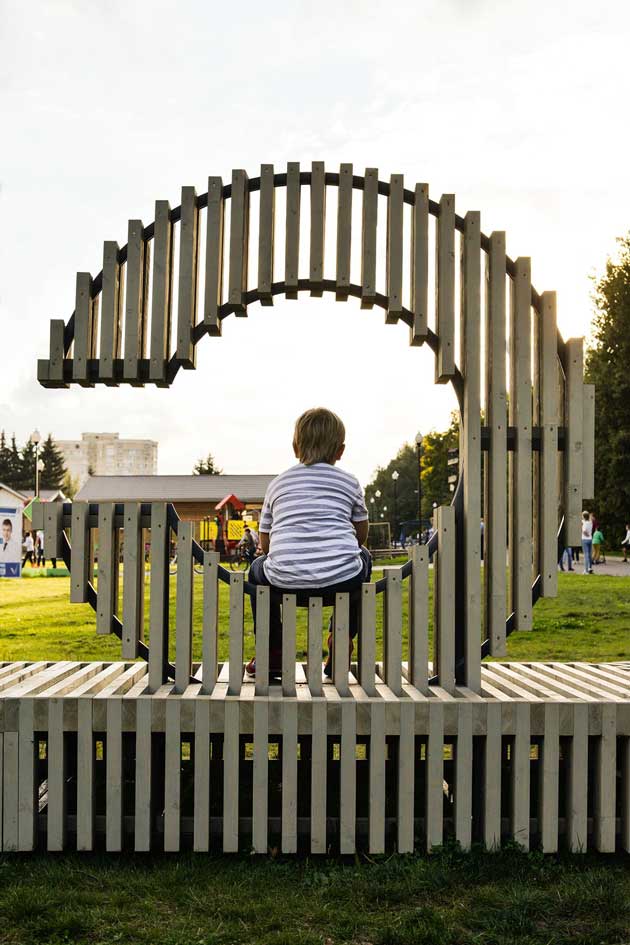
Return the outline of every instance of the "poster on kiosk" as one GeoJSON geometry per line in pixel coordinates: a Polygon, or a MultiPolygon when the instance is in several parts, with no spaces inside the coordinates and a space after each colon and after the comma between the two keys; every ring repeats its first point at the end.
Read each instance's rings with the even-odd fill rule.
{"type": "Polygon", "coordinates": [[[0,507],[0,578],[21,578],[22,544],[22,507],[0,507]]]}

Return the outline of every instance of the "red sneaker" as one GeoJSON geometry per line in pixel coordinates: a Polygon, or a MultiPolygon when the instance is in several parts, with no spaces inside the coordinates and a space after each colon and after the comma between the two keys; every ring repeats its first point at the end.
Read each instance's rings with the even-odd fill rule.
{"type": "MultiPolygon", "coordinates": [[[[280,650],[270,650],[270,664],[269,675],[270,679],[281,677],[282,671],[281,667],[282,661],[280,650]]],[[[256,673],[256,660],[254,656],[246,665],[245,671],[248,676],[255,679],[256,673]]]]}

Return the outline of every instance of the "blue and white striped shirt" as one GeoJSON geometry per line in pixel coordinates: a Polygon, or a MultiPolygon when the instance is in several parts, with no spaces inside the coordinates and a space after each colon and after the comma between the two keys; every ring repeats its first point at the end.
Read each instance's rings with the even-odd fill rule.
{"type": "Polygon", "coordinates": [[[298,464],[279,475],[268,485],[258,529],[270,534],[270,551],[264,563],[265,574],[271,584],[283,588],[301,588],[326,587],[349,580],[361,572],[362,562],[352,522],[368,521],[368,514],[361,487],[356,477],[333,465],[324,462],[311,465],[298,464]]]}

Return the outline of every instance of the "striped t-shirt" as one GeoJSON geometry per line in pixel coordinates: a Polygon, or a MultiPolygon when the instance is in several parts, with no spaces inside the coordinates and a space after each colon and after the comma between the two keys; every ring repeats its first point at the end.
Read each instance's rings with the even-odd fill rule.
{"type": "Polygon", "coordinates": [[[356,477],[331,464],[322,462],[311,465],[298,464],[279,475],[268,485],[258,529],[270,534],[270,551],[264,563],[265,575],[271,584],[283,588],[299,588],[326,587],[346,581],[358,575],[362,567],[358,544],[352,523],[368,520],[368,515],[361,487],[356,477]]]}

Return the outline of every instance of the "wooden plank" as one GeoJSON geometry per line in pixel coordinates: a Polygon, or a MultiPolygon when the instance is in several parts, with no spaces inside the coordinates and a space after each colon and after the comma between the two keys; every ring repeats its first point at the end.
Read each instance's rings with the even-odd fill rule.
{"type": "Polygon", "coordinates": [[[571,338],[566,341],[565,350],[565,425],[564,478],[565,546],[581,546],[581,516],[583,497],[583,429],[584,407],[583,376],[583,338],[571,338]]]}
{"type": "Polygon", "coordinates": [[[19,841],[18,826],[19,792],[19,732],[5,731],[3,741],[3,780],[2,799],[3,807],[2,848],[4,852],[14,852],[18,850],[19,841]]]}
{"type": "Polygon", "coordinates": [[[300,166],[298,162],[288,162],[287,167],[286,204],[286,219],[285,234],[286,238],[285,253],[285,286],[287,299],[297,299],[298,293],[299,263],[300,211],[301,194],[300,175],[300,166]]]}
{"type": "Polygon", "coordinates": [[[326,836],[326,808],[327,766],[327,707],[325,699],[316,697],[311,702],[312,721],[311,766],[310,849],[312,854],[325,853],[327,849],[326,836]]]}
{"type": "Polygon", "coordinates": [[[351,238],[353,183],[353,164],[343,163],[340,165],[338,194],[337,235],[336,271],[336,301],[347,301],[351,277],[351,238]]]}
{"type": "Polygon", "coordinates": [[[255,696],[267,696],[269,691],[269,664],[270,652],[269,648],[270,628],[270,591],[268,587],[258,586],[256,590],[256,624],[255,629],[256,643],[256,663],[255,696]]]}
{"type": "Polygon", "coordinates": [[[237,316],[244,316],[248,313],[245,298],[247,290],[248,259],[249,219],[249,183],[247,173],[243,170],[233,170],[232,175],[230,234],[229,281],[228,294],[229,303],[237,316]]]}
{"type": "Polygon", "coordinates": [[[225,711],[223,757],[223,852],[238,852],[239,798],[239,741],[240,709],[238,700],[228,697],[225,701],[225,711]]]}
{"type": "Polygon", "coordinates": [[[149,378],[153,381],[162,382],[166,381],[166,367],[170,353],[173,295],[173,224],[171,220],[171,210],[169,202],[165,200],[158,200],[155,204],[155,219],[154,228],[151,315],[149,378]]]}
{"type": "Polygon", "coordinates": [[[21,699],[19,704],[18,737],[18,776],[19,794],[18,817],[18,850],[23,851],[31,851],[35,848],[36,836],[36,824],[38,813],[36,790],[36,765],[37,743],[34,736],[34,722],[33,699],[21,699]]]}
{"type": "Polygon", "coordinates": [[[428,554],[426,545],[412,545],[411,554],[412,570],[409,581],[408,626],[408,656],[409,682],[423,694],[428,694],[428,637],[429,567],[428,554]]]}
{"type": "Polygon", "coordinates": [[[92,714],[92,696],[84,695],[77,699],[77,797],[76,820],[76,842],[78,851],[92,851],[94,847],[94,750],[92,714]]]}
{"type": "Polygon", "coordinates": [[[383,620],[383,644],[384,680],[394,695],[400,695],[402,691],[402,567],[386,571],[386,587],[383,620]]]}
{"type": "Polygon", "coordinates": [[[356,848],[356,703],[352,700],[342,700],[341,705],[340,781],[340,814],[339,818],[340,850],[341,855],[354,853],[356,848]]]}
{"type": "MultiPolygon", "coordinates": [[[[135,778],[134,831],[134,851],[139,852],[149,852],[151,848],[152,824],[152,702],[149,694],[139,697],[136,703],[136,733],[135,778]]],[[[195,758],[197,766],[197,754],[195,758]]]]}
{"type": "Polygon", "coordinates": [[[91,274],[87,272],[78,272],[76,278],[76,290],[74,320],[73,371],[73,379],[83,386],[89,386],[88,362],[95,357],[95,304],[92,297],[93,285],[91,274]]]}
{"type": "Polygon", "coordinates": [[[205,276],[204,320],[210,335],[221,336],[221,322],[219,315],[222,303],[223,285],[224,227],[225,205],[223,195],[223,183],[221,177],[214,177],[208,178],[208,195],[205,276]]]}
{"type": "Polygon", "coordinates": [[[50,324],[50,349],[49,372],[49,380],[54,381],[62,382],[63,378],[65,351],[64,337],[65,325],[63,319],[51,319],[50,324]]]}
{"type": "Polygon", "coordinates": [[[472,702],[460,702],[458,706],[457,737],[455,752],[455,774],[454,807],[455,839],[463,850],[470,850],[472,838],[472,783],[473,775],[472,702]]]}
{"type": "Polygon", "coordinates": [[[62,536],[63,506],[61,502],[49,502],[44,504],[44,547],[48,558],[57,557],[61,557],[62,551],[62,536]]]}
{"type": "Polygon", "coordinates": [[[114,381],[114,361],[121,357],[121,339],[122,303],[124,295],[124,280],[123,271],[119,262],[119,244],[115,241],[105,241],[103,253],[102,287],[101,294],[101,314],[99,348],[99,365],[98,370],[100,379],[114,381]]]}
{"type": "Polygon", "coordinates": [[[211,700],[199,696],[195,699],[194,710],[195,714],[194,723],[195,736],[194,745],[194,804],[193,827],[193,848],[195,852],[208,852],[210,848],[210,734],[211,718],[210,714],[211,700]]]}
{"type": "Polygon", "coordinates": [[[439,384],[447,383],[455,374],[455,209],[455,199],[453,194],[444,194],[440,200],[436,231],[436,333],[438,337],[438,350],[435,371],[435,382],[439,384]]]}
{"type": "Polygon", "coordinates": [[[135,659],[138,655],[138,644],[144,637],[144,594],[145,576],[143,531],[141,522],[140,507],[139,503],[124,503],[124,545],[123,620],[122,659],[135,659]]]}
{"type": "Polygon", "coordinates": [[[282,602],[282,692],[284,697],[293,697],[296,693],[295,662],[296,646],[296,600],[295,595],[283,595],[282,602]]]}
{"type": "Polygon", "coordinates": [[[604,702],[601,707],[602,717],[602,732],[597,741],[595,782],[594,829],[593,836],[595,847],[600,853],[614,853],[616,845],[616,758],[617,736],[617,705],[611,702],[604,702]]]}
{"type": "Polygon", "coordinates": [[[308,618],[308,631],[307,652],[308,656],[307,675],[309,689],[312,696],[322,696],[322,598],[313,597],[309,599],[308,618]]]}
{"type": "Polygon", "coordinates": [[[440,685],[448,692],[453,692],[455,687],[455,620],[454,597],[455,553],[455,512],[452,506],[441,506],[436,511],[436,528],[438,535],[438,549],[434,559],[434,669],[437,673],[440,685]]]}
{"type": "Polygon", "coordinates": [[[193,532],[193,523],[189,521],[180,521],[178,525],[177,542],[177,585],[176,608],[176,671],[174,692],[183,693],[189,684],[192,670],[192,630],[193,608],[193,556],[192,552],[193,532]]]}
{"type": "Polygon", "coordinates": [[[413,323],[410,329],[410,343],[413,347],[422,345],[428,336],[428,266],[429,244],[429,207],[428,184],[424,183],[417,183],[415,189],[414,205],[412,211],[411,248],[411,309],[413,317],[413,323]]]}
{"type": "Polygon", "coordinates": [[[71,534],[72,543],[71,562],[71,582],[70,599],[71,603],[85,603],[88,599],[88,583],[93,581],[93,574],[89,574],[92,560],[90,549],[89,504],[81,501],[74,501],[72,505],[71,534]]]}
{"type": "MultiPolygon", "coordinates": [[[[178,852],[180,848],[181,786],[181,699],[174,695],[170,695],[165,701],[165,791],[164,814],[164,852],[178,852]]],[[[178,573],[179,571],[179,553],[178,555],[178,573]]]]}
{"type": "Polygon", "coordinates": [[[368,696],[376,696],[375,676],[376,654],[376,592],[374,583],[363,583],[361,593],[361,613],[359,635],[359,659],[358,668],[360,684],[368,696]]]}
{"type": "Polygon", "coordinates": [[[443,765],[444,743],[444,724],[443,703],[437,700],[430,700],[428,704],[429,711],[428,728],[428,735],[426,749],[426,789],[425,826],[427,851],[431,852],[432,848],[441,845],[443,841],[443,765]]]}
{"type": "Polygon", "coordinates": [[[483,803],[483,842],[486,849],[490,851],[499,849],[501,842],[501,764],[502,742],[502,716],[501,704],[497,702],[486,702],[486,734],[484,748],[483,803]]]}
{"type": "Polygon", "coordinates": [[[539,749],[539,790],[538,817],[541,848],[546,853],[556,853],[558,849],[559,783],[559,703],[547,702],[545,708],[543,739],[539,749]]]}
{"type": "Polygon", "coordinates": [[[66,831],[66,761],[65,744],[63,728],[63,709],[64,701],[61,697],[48,701],[48,743],[47,752],[48,764],[47,849],[50,853],[63,851],[65,845],[66,831]]]}
{"type": "Polygon", "coordinates": [[[581,702],[576,702],[573,707],[573,735],[569,752],[566,807],[567,839],[571,852],[587,852],[587,798],[588,776],[588,704],[581,702]]]}
{"type": "Polygon", "coordinates": [[[4,850],[3,833],[4,799],[4,733],[0,731],[0,762],[3,766],[3,775],[0,779],[0,849],[4,850]]]}
{"type": "Polygon", "coordinates": [[[141,220],[130,220],[128,226],[125,309],[124,348],[124,361],[123,376],[126,381],[139,381],[139,360],[145,357],[147,329],[148,291],[150,244],[143,239],[143,224],[141,220]]]}
{"type": "Polygon", "coordinates": [[[123,835],[123,782],[122,759],[122,699],[119,697],[107,698],[106,707],[106,744],[105,749],[106,771],[106,851],[111,852],[118,852],[122,850],[123,835]]]}
{"type": "Polygon", "coordinates": [[[536,329],[535,334],[536,341],[539,384],[538,416],[534,418],[541,428],[542,446],[538,459],[539,472],[538,557],[538,567],[541,578],[541,593],[543,597],[555,597],[557,593],[558,469],[558,455],[559,393],[557,343],[556,297],[554,292],[544,292],[541,297],[541,311],[535,322],[536,329]]]}
{"type": "Polygon", "coordinates": [[[274,261],[275,199],[274,170],[273,164],[262,164],[260,175],[259,228],[258,263],[258,294],[261,305],[266,306],[273,306],[272,287],[273,283],[274,261]]]}
{"type": "Polygon", "coordinates": [[[466,213],[461,249],[460,364],[464,378],[464,398],[460,439],[462,451],[464,483],[464,582],[466,605],[464,612],[464,684],[475,693],[480,691],[481,582],[480,555],[481,489],[481,373],[480,358],[481,336],[480,285],[480,216],[477,211],[466,213]]]}
{"type": "Polygon", "coordinates": [[[378,211],[378,168],[366,168],[364,182],[362,213],[361,285],[361,309],[372,309],[376,298],[377,229],[378,211]]]}
{"type": "Polygon", "coordinates": [[[183,186],[181,197],[181,217],[179,239],[178,304],[177,323],[177,337],[176,356],[183,369],[193,369],[196,365],[196,353],[193,336],[197,313],[199,230],[199,213],[195,188],[191,186],[183,186]]]}
{"type": "Polygon", "coordinates": [[[238,695],[241,690],[243,675],[243,629],[244,607],[243,593],[244,575],[237,572],[230,575],[229,606],[229,682],[227,691],[229,695],[238,695]]]}
{"type": "Polygon", "coordinates": [[[297,849],[297,759],[298,745],[297,740],[298,726],[297,703],[296,698],[286,697],[283,693],[282,710],[282,804],[281,827],[281,852],[286,853],[295,853],[297,849]]]}
{"type": "Polygon", "coordinates": [[[512,744],[511,793],[510,829],[511,839],[525,850],[529,849],[530,829],[529,825],[530,783],[530,747],[531,743],[530,728],[530,707],[527,703],[519,702],[514,705],[515,717],[515,736],[512,744]]]}
{"type": "Polygon", "coordinates": [[[399,853],[414,853],[414,806],[415,744],[415,704],[410,700],[401,700],[399,704],[400,718],[400,730],[398,747],[397,798],[397,849],[399,853]]]}
{"type": "Polygon", "coordinates": [[[311,297],[321,297],[323,293],[325,230],[325,213],[326,199],[325,166],[323,161],[312,161],[310,194],[311,200],[310,229],[310,257],[309,280],[311,284],[311,297]]]}
{"type": "Polygon", "coordinates": [[[211,694],[216,684],[218,675],[218,612],[219,598],[218,571],[220,560],[220,554],[216,552],[205,551],[203,559],[203,600],[202,633],[202,681],[201,694],[211,694]]]}
{"type": "Polygon", "coordinates": [[[375,700],[370,702],[369,780],[369,854],[381,854],[385,852],[385,821],[386,771],[385,702],[375,700]]]}
{"type": "Polygon", "coordinates": [[[390,178],[390,189],[387,208],[386,261],[386,293],[388,301],[388,305],[385,322],[391,324],[397,323],[404,310],[402,294],[403,260],[403,211],[404,177],[400,174],[393,174],[390,178]]]}
{"type": "Polygon", "coordinates": [[[509,410],[510,424],[516,428],[516,449],[510,453],[510,572],[515,630],[532,630],[532,435],[531,308],[531,263],[529,258],[520,257],[516,261],[511,290],[510,355],[510,389],[509,410]]]}
{"type": "MultiPolygon", "coordinates": [[[[627,738],[622,741],[621,750],[623,754],[622,758],[620,791],[621,793],[621,843],[622,849],[626,852],[630,852],[630,739],[627,738]]],[[[1,737],[0,739],[0,750],[1,748],[1,737]]]]}
{"type": "Polygon", "coordinates": [[[583,385],[584,400],[583,405],[583,456],[582,489],[584,499],[593,499],[595,491],[594,480],[595,456],[595,385],[583,385]]]}
{"type": "Polygon", "coordinates": [[[170,529],[168,524],[166,503],[153,503],[151,509],[151,564],[150,587],[150,642],[149,665],[149,692],[156,692],[165,680],[165,665],[168,660],[169,628],[169,537],[170,529]]]}
{"type": "Polygon", "coordinates": [[[255,698],[253,712],[253,776],[252,799],[252,845],[254,852],[264,854],[268,852],[268,754],[269,732],[269,703],[263,698],[255,698]]]}
{"type": "MultiPolygon", "coordinates": [[[[114,518],[114,503],[100,503],[98,511],[98,568],[96,628],[97,634],[107,634],[111,633],[112,618],[117,606],[117,564],[116,560],[117,546],[114,518]]],[[[45,538],[45,547],[47,543],[45,538]]]]}

